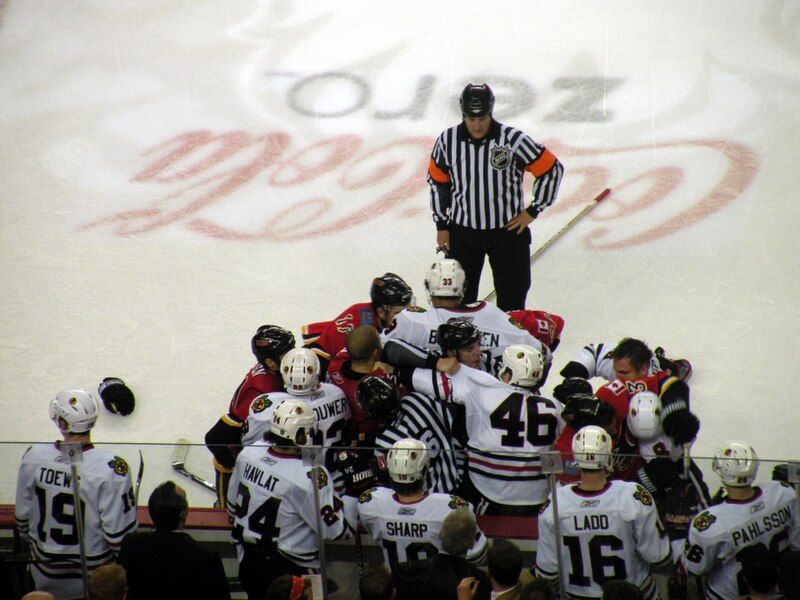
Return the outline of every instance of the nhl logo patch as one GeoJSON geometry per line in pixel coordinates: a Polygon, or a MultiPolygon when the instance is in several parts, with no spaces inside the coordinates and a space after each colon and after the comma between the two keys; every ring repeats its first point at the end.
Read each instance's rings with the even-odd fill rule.
{"type": "Polygon", "coordinates": [[[644,487],[637,486],[636,492],[634,492],[633,497],[640,501],[643,505],[648,506],[653,506],[653,501],[652,497],[648,491],[644,487]]]}
{"type": "Polygon", "coordinates": [[[317,488],[321,489],[326,487],[328,483],[328,476],[326,471],[320,467],[315,467],[307,472],[307,477],[313,481],[314,479],[313,473],[317,472],[316,473],[317,488]]]}
{"type": "Polygon", "coordinates": [[[110,461],[109,460],[108,466],[113,470],[115,474],[122,476],[127,475],[129,470],[128,466],[125,460],[120,457],[116,456],[110,461]]]}
{"type": "Polygon", "coordinates": [[[490,150],[490,164],[495,169],[500,170],[508,168],[511,163],[511,153],[510,149],[502,146],[496,146],[490,150]]]}
{"type": "Polygon", "coordinates": [[[693,526],[699,531],[704,531],[710,527],[716,520],[717,518],[709,512],[705,511],[697,516],[693,521],[693,526]]]}
{"type": "Polygon", "coordinates": [[[451,495],[451,501],[449,502],[449,506],[452,510],[463,508],[467,508],[469,505],[465,500],[455,495],[451,495]]]}
{"type": "Polygon", "coordinates": [[[267,408],[271,407],[273,403],[269,398],[267,394],[262,394],[254,399],[251,405],[251,407],[254,413],[261,413],[267,408]]]}

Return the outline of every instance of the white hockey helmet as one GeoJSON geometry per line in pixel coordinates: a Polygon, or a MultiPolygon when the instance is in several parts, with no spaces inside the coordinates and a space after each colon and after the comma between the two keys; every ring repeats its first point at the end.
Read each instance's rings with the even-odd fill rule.
{"type": "Polygon", "coordinates": [[[662,405],[658,395],[649,391],[643,391],[634,394],[630,401],[627,419],[628,428],[637,439],[644,441],[649,441],[654,439],[662,433],[661,416],[662,405]]]}
{"type": "Polygon", "coordinates": [[[592,470],[609,469],[612,463],[612,442],[611,437],[606,430],[598,426],[591,425],[581,428],[572,439],[572,450],[576,463],[579,468],[592,470]]]}
{"type": "Polygon", "coordinates": [[[387,467],[391,479],[398,483],[414,483],[424,478],[429,462],[429,453],[424,442],[413,439],[407,438],[395,442],[389,450],[387,457],[387,467]]]}
{"type": "Polygon", "coordinates": [[[454,259],[440,259],[433,263],[428,272],[425,278],[425,287],[429,298],[437,297],[444,298],[463,298],[466,279],[465,273],[459,262],[454,259]]]}
{"type": "Polygon", "coordinates": [[[270,428],[270,432],[276,436],[288,440],[297,445],[312,445],[312,436],[316,433],[317,425],[317,418],[312,408],[305,402],[301,400],[289,399],[282,402],[276,407],[273,413],[270,428]],[[298,436],[301,432],[305,434],[305,439],[302,443],[298,443],[298,436]]]}
{"type": "Polygon", "coordinates": [[[504,374],[509,373],[511,376],[508,383],[514,385],[525,387],[534,387],[540,382],[543,371],[543,360],[541,352],[533,346],[522,344],[513,344],[506,347],[503,353],[502,364],[498,377],[502,380],[504,374]]]}
{"type": "Polygon", "coordinates": [[[58,393],[50,402],[48,408],[49,416],[60,429],[61,427],[59,420],[63,419],[67,424],[66,432],[79,434],[89,432],[95,424],[99,414],[99,404],[96,398],[88,391],[81,389],[69,389],[58,393]]]}
{"type": "Polygon", "coordinates": [[[714,471],[720,478],[724,485],[732,487],[748,487],[754,482],[758,468],[758,457],[752,446],[738,441],[728,441],[716,451],[712,465],[714,471]]]}
{"type": "Polygon", "coordinates": [[[281,361],[280,370],[286,391],[294,395],[309,395],[318,387],[320,371],[320,364],[317,355],[311,350],[307,348],[295,348],[288,351],[281,361]]]}

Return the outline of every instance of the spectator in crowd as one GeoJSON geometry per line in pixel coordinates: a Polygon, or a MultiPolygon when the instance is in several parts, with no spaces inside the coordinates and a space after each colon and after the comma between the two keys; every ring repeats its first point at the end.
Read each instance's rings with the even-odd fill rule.
{"type": "Polygon", "coordinates": [[[744,548],[737,553],[737,559],[741,566],[741,580],[747,588],[746,593],[743,597],[748,600],[771,600],[780,597],[777,584],[778,578],[778,559],[762,542],[744,548]]]}
{"type": "Polygon", "coordinates": [[[310,580],[299,576],[286,574],[274,579],[269,586],[266,598],[268,600],[313,600],[312,584],[310,580]]]}
{"type": "Polygon", "coordinates": [[[780,559],[779,564],[778,585],[780,590],[785,596],[787,600],[800,600],[800,550],[796,550],[785,553],[780,559]]]}
{"type": "Polygon", "coordinates": [[[540,577],[534,577],[533,580],[524,586],[521,592],[520,600],[557,600],[554,587],[548,580],[540,577]]]}
{"type": "Polygon", "coordinates": [[[392,579],[391,573],[385,565],[381,564],[369,567],[359,581],[360,600],[394,600],[397,595],[392,579]]]}
{"type": "Polygon", "coordinates": [[[24,595],[20,600],[55,600],[55,596],[49,592],[41,591],[33,591],[24,595]]]}
{"type": "Polygon", "coordinates": [[[603,593],[602,600],[643,600],[643,594],[640,588],[629,582],[622,580],[612,580],[607,582],[602,587],[603,593]]]}
{"type": "Polygon", "coordinates": [[[474,515],[470,510],[455,510],[445,518],[440,534],[442,552],[429,559],[400,563],[393,569],[398,600],[457,600],[457,586],[465,577],[474,577],[477,581],[477,590],[474,597],[478,600],[489,600],[491,596],[491,585],[486,574],[466,560],[467,553],[475,543],[478,530],[474,515]]]}
{"type": "Polygon", "coordinates": [[[523,587],[534,579],[528,570],[523,571],[523,560],[521,551],[515,544],[504,538],[492,539],[488,549],[488,574],[492,589],[493,600],[520,600],[523,587]]]}
{"type": "Polygon", "coordinates": [[[148,499],[148,510],[156,530],[132,534],[124,538],[118,561],[127,571],[131,600],[160,598],[223,599],[230,598],[226,577],[219,554],[203,547],[186,533],[178,531],[184,527],[188,508],[185,492],[172,481],[167,481],[157,486],[148,499]]]}
{"type": "Polygon", "coordinates": [[[89,580],[89,597],[93,600],[126,600],[128,597],[128,589],[125,569],[117,563],[112,563],[100,567],[91,573],[89,580]]]}

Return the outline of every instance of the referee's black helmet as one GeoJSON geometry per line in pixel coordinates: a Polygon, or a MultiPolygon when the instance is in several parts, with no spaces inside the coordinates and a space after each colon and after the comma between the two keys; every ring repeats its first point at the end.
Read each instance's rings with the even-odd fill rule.
{"type": "Polygon", "coordinates": [[[463,117],[480,117],[492,114],[495,102],[495,96],[488,84],[475,84],[469,83],[462,92],[459,101],[463,117]]]}

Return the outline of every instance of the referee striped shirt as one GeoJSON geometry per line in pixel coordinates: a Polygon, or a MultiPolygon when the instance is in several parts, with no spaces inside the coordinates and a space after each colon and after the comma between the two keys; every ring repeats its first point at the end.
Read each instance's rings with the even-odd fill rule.
{"type": "Polygon", "coordinates": [[[375,439],[376,448],[388,450],[397,441],[407,438],[423,441],[428,448],[430,461],[426,480],[428,492],[452,493],[460,482],[464,467],[464,450],[453,434],[453,407],[434,400],[420,393],[410,393],[401,399],[398,417],[375,439]]]}
{"type": "Polygon", "coordinates": [[[551,152],[519,130],[492,120],[488,133],[481,141],[470,138],[465,123],[447,129],[437,139],[430,159],[427,180],[431,188],[431,206],[434,220],[439,231],[453,224],[472,229],[486,230],[504,227],[513,217],[524,209],[534,217],[554,202],[563,174],[563,166],[551,152]],[[532,203],[526,209],[522,184],[523,176],[527,170],[534,178],[532,203]]]}

